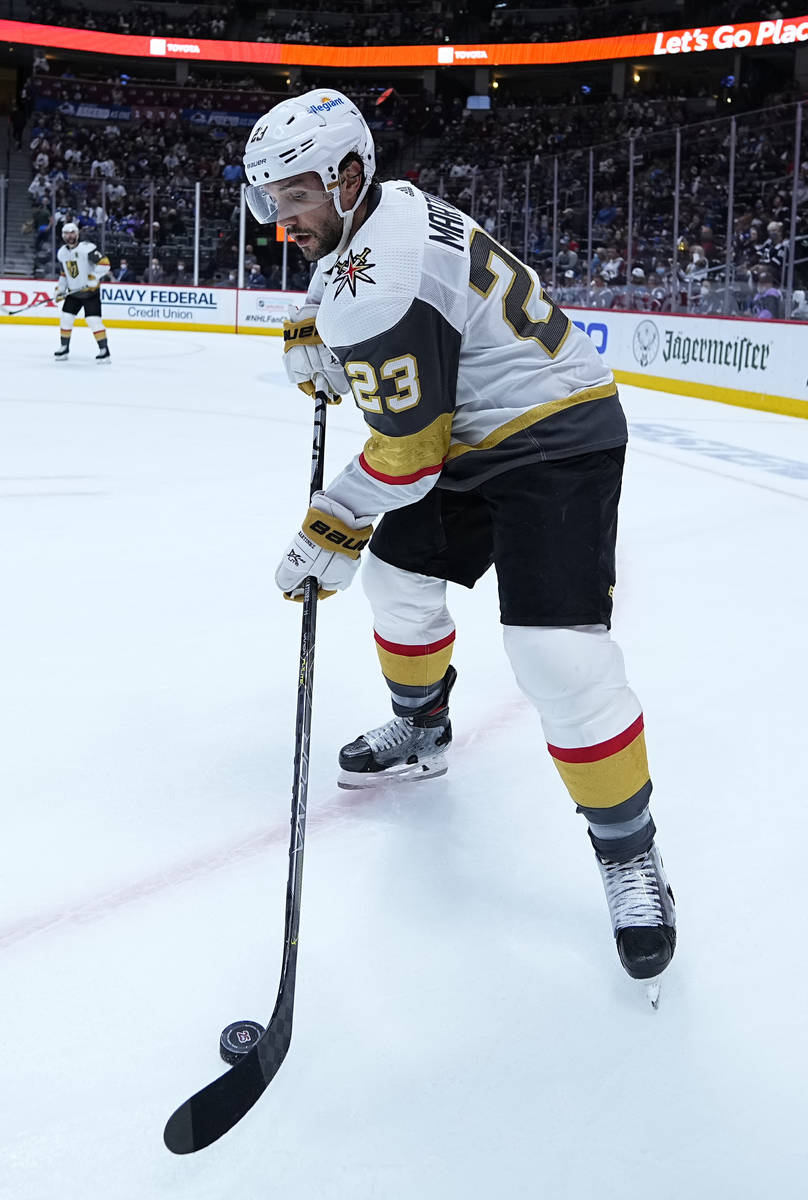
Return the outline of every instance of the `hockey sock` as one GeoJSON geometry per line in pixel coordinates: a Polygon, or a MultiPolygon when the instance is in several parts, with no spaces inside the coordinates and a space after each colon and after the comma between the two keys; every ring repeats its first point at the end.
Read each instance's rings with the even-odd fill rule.
{"type": "Polygon", "coordinates": [[[60,340],[62,349],[69,349],[70,342],[71,338],[72,330],[61,328],[60,331],[60,340]]]}
{"type": "Polygon", "coordinates": [[[391,690],[391,697],[394,713],[399,716],[428,715],[442,707],[441,702],[444,686],[444,681],[442,677],[437,683],[427,688],[423,688],[420,696],[403,694],[396,691],[394,685],[387,679],[388,685],[391,690]]]}
{"type": "Polygon", "coordinates": [[[94,330],[94,336],[100,349],[105,351],[108,347],[106,329],[94,330]]]}
{"type": "Polygon", "coordinates": [[[602,823],[589,820],[589,836],[596,851],[601,858],[612,861],[626,861],[648,850],[653,842],[656,829],[647,805],[636,817],[613,823],[602,823]]]}

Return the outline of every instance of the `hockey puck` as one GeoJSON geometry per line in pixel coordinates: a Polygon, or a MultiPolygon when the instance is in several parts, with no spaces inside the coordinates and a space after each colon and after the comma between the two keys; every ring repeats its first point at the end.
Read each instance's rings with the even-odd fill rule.
{"type": "Polygon", "coordinates": [[[222,1032],[220,1038],[220,1054],[222,1059],[230,1065],[236,1065],[249,1051],[257,1042],[264,1032],[264,1027],[256,1021],[243,1020],[229,1024],[222,1032]]]}

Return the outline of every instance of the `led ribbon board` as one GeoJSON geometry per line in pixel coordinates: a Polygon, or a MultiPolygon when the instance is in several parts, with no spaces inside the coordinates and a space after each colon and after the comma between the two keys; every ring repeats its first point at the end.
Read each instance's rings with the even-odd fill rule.
{"type": "Polygon", "coordinates": [[[460,66],[504,66],[561,64],[787,45],[808,41],[808,16],[671,31],[552,43],[516,43],[467,45],[323,46],[291,43],[249,42],[126,35],[5,20],[0,20],[0,42],[120,56],[195,61],[357,69],[366,68],[460,66]]]}

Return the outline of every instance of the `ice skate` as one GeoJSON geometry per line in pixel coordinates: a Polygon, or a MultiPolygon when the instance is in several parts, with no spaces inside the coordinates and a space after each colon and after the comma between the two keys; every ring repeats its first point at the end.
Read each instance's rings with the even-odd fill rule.
{"type": "Polygon", "coordinates": [[[96,356],[96,361],[109,361],[111,356],[108,348],[103,348],[96,356]]]}
{"type": "Polygon", "coordinates": [[[349,789],[367,788],[387,779],[407,782],[439,777],[447,772],[446,752],[452,740],[448,703],[449,694],[456,678],[456,671],[449,665],[444,681],[443,690],[434,708],[429,713],[410,717],[395,717],[383,725],[367,732],[342,748],[339,755],[341,772],[338,778],[338,786],[349,789]]]}
{"type": "Polygon", "coordinates": [[[69,353],[69,346],[64,346],[59,350],[54,353],[54,358],[58,360],[67,360],[69,353]]]}
{"type": "Polygon", "coordinates": [[[626,862],[616,862],[596,856],[604,885],[619,956],[625,969],[631,977],[643,983],[650,1003],[656,1009],[660,995],[660,977],[672,959],[676,942],[676,927],[674,897],[666,878],[658,849],[653,844],[650,849],[626,862]]]}

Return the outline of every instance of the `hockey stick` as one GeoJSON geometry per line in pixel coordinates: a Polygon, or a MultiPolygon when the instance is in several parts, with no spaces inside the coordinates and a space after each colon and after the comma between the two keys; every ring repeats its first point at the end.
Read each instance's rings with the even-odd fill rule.
{"type": "MultiPolygon", "coordinates": [[[[174,1154],[188,1154],[207,1147],[233,1127],[259,1099],[283,1063],[291,1040],[297,957],[306,815],[318,582],[310,575],[304,584],[291,811],[291,833],[287,887],[284,948],[278,994],[271,1018],[261,1037],[233,1067],[179,1106],[166,1123],[163,1142],[174,1154]]],[[[315,397],[311,483],[310,495],[322,488],[327,396],[319,390],[315,397]]]]}
{"type": "Polygon", "coordinates": [[[30,309],[51,303],[50,299],[37,299],[32,301],[20,308],[15,309],[11,309],[5,306],[0,306],[0,311],[4,315],[17,315],[30,309]]]}

